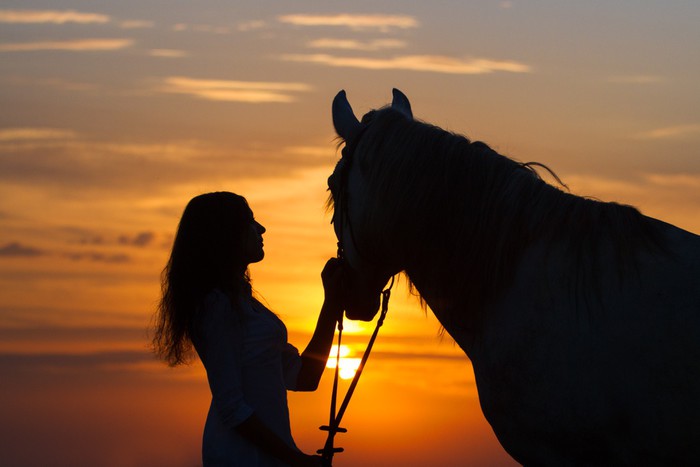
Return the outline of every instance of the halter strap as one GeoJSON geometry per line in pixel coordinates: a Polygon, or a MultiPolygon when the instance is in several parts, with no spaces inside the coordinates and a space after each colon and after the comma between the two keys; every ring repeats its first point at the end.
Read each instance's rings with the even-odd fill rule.
{"type": "Polygon", "coordinates": [[[339,328],[336,360],[336,364],[332,395],[331,398],[331,410],[329,424],[321,426],[320,430],[327,431],[328,435],[324,448],[317,450],[317,454],[321,454],[326,466],[330,466],[332,462],[333,457],[336,452],[343,452],[344,448],[334,447],[334,438],[337,433],[345,433],[348,429],[340,427],[340,423],[347,408],[363,371],[372,349],[375,341],[378,335],[379,329],[382,325],[388,312],[388,306],[392,288],[395,281],[395,276],[392,276],[389,286],[382,292],[381,311],[374,330],[358,367],[343,400],[339,410],[336,412],[337,397],[339,376],[340,358],[340,350],[342,335],[342,326],[343,316],[338,320],[338,330],[339,328]]]}

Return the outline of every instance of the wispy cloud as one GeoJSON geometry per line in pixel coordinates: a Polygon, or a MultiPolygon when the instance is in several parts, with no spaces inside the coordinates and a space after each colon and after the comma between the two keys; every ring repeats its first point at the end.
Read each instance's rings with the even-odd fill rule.
{"type": "Polygon", "coordinates": [[[18,242],[11,242],[4,245],[0,246],[0,257],[32,257],[41,256],[45,254],[43,250],[33,247],[24,245],[18,242]]]}
{"type": "MultiPolygon", "coordinates": [[[[65,349],[65,344],[80,342],[92,343],[96,341],[110,343],[117,342],[142,344],[144,336],[143,326],[131,326],[114,323],[113,325],[95,324],[89,323],[99,318],[84,310],[72,311],[85,319],[81,324],[80,319],[70,318],[66,315],[60,317],[58,312],[52,316],[53,320],[39,319],[40,324],[27,325],[34,320],[23,320],[23,325],[8,325],[7,321],[0,323],[0,343],[29,341],[58,344],[65,349]],[[90,320],[86,319],[91,314],[90,320]]],[[[26,315],[47,315],[47,310],[25,310],[20,311],[26,315]]],[[[18,355],[14,352],[0,351],[0,355],[6,356],[10,354],[18,355]]],[[[7,317],[9,313],[6,309],[0,308],[0,313],[7,317]]],[[[51,344],[43,346],[43,348],[52,348],[51,344]]],[[[39,349],[32,354],[39,355],[39,349]]]]}
{"type": "Polygon", "coordinates": [[[393,39],[381,39],[369,41],[363,41],[348,39],[321,38],[310,42],[306,45],[310,48],[329,49],[356,50],[367,51],[376,51],[384,49],[392,49],[403,48],[407,46],[406,42],[404,41],[393,39]]]}
{"type": "Polygon", "coordinates": [[[252,21],[243,22],[238,25],[237,28],[239,31],[244,32],[262,29],[267,26],[267,22],[263,20],[250,20],[252,21]]]}
{"type": "Polygon", "coordinates": [[[301,83],[269,82],[259,82],[199,79],[183,77],[168,77],[161,88],[161,92],[184,94],[207,100],[236,102],[259,103],[288,103],[296,101],[296,97],[291,93],[304,92],[311,90],[309,85],[301,83]]]}
{"type": "Polygon", "coordinates": [[[684,124],[686,125],[681,125],[659,128],[644,132],[638,135],[638,138],[643,139],[671,139],[682,138],[691,136],[700,135],[700,124],[684,124]]]}
{"type": "Polygon", "coordinates": [[[153,362],[153,356],[145,350],[117,350],[85,353],[24,353],[4,352],[0,353],[0,368],[5,370],[9,368],[24,368],[29,371],[44,370],[48,368],[59,369],[79,369],[106,370],[123,369],[129,366],[147,362],[153,362]]]}
{"type": "Polygon", "coordinates": [[[608,78],[608,82],[618,84],[638,84],[642,85],[647,84],[656,84],[662,82],[663,78],[659,76],[653,75],[616,75],[608,78]]]}
{"type": "Polygon", "coordinates": [[[77,135],[74,131],[70,130],[51,128],[17,127],[9,128],[0,129],[0,142],[34,141],[41,140],[71,139],[76,137],[77,135]]]}
{"type": "Polygon", "coordinates": [[[455,74],[486,74],[500,71],[518,73],[527,73],[531,71],[531,66],[515,61],[505,61],[477,58],[458,58],[434,55],[410,55],[387,58],[353,57],[341,57],[324,54],[289,54],[281,56],[281,60],[317,64],[335,67],[345,67],[378,70],[405,70],[455,74]]]}
{"type": "MultiPolygon", "coordinates": [[[[84,261],[115,264],[118,263],[126,263],[131,261],[131,257],[125,253],[112,251],[83,250],[82,247],[87,246],[100,247],[109,246],[109,243],[101,237],[95,237],[90,239],[86,239],[78,243],[82,249],[71,251],[51,251],[27,245],[17,241],[12,241],[0,246],[0,258],[33,258],[43,256],[60,256],[73,261],[84,261]]],[[[135,235],[120,235],[112,244],[120,246],[134,247],[141,248],[153,245],[156,239],[156,234],[152,232],[142,232],[135,235]]]]}
{"type": "MultiPolygon", "coordinates": [[[[0,182],[9,198],[24,196],[25,192],[45,194],[49,196],[60,196],[62,200],[75,197],[85,200],[88,196],[97,199],[108,193],[111,198],[118,191],[123,201],[131,196],[141,198],[147,186],[148,196],[171,195],[173,187],[199,187],[245,179],[251,180],[266,177],[289,176],[290,172],[312,167],[327,167],[328,159],[334,152],[334,146],[330,143],[325,151],[312,147],[287,151],[276,144],[258,141],[231,146],[222,146],[216,142],[185,139],[176,139],[169,141],[127,143],[96,140],[88,136],[72,139],[31,139],[0,142],[0,182]]],[[[109,246],[116,246],[113,240],[106,239],[109,246]]],[[[174,217],[180,214],[179,207],[174,211],[174,217]]],[[[158,237],[155,244],[164,239],[158,237]]]]}
{"type": "Polygon", "coordinates": [[[130,246],[143,247],[151,245],[155,240],[156,236],[154,232],[149,231],[145,231],[134,235],[123,235],[119,236],[118,240],[119,244],[124,245],[130,246]]]}
{"type": "Polygon", "coordinates": [[[126,20],[119,23],[119,27],[123,29],[145,29],[152,28],[156,25],[153,21],[145,20],[126,20]]]}
{"type": "Polygon", "coordinates": [[[0,52],[18,52],[41,51],[62,51],[81,52],[104,51],[111,51],[123,49],[132,46],[134,41],[130,39],[80,39],[82,40],[58,41],[47,41],[0,44],[0,52]]]}
{"type": "Polygon", "coordinates": [[[181,58],[189,56],[189,53],[181,50],[171,49],[152,49],[149,51],[149,55],[154,57],[165,58],[181,58]]]}
{"type": "Polygon", "coordinates": [[[0,23],[33,24],[50,23],[54,24],[75,23],[87,24],[88,23],[107,23],[111,20],[109,16],[102,14],[80,12],[72,10],[59,11],[53,10],[0,10],[0,23]]]}
{"type": "Polygon", "coordinates": [[[34,190],[57,190],[67,196],[74,191],[84,193],[88,190],[122,190],[150,184],[154,189],[168,183],[182,183],[186,181],[201,179],[207,171],[211,174],[213,162],[209,163],[206,158],[215,159],[218,165],[224,157],[214,145],[183,140],[163,143],[115,143],[78,139],[29,139],[0,142],[0,183],[7,182],[29,186],[34,190]],[[138,164],[139,170],[133,170],[133,164],[138,164]]]}
{"type": "Polygon", "coordinates": [[[123,246],[140,248],[154,245],[159,242],[160,237],[155,231],[142,231],[135,233],[124,233],[117,235],[105,234],[101,232],[93,230],[89,230],[82,227],[66,226],[61,231],[68,233],[77,238],[68,243],[82,246],[105,247],[123,246]]]}
{"type": "Polygon", "coordinates": [[[93,83],[70,81],[59,78],[39,78],[23,75],[10,76],[0,77],[0,85],[8,84],[14,86],[30,87],[37,86],[51,88],[62,91],[95,91],[100,89],[100,87],[97,83],[93,83]]]}
{"type": "Polygon", "coordinates": [[[231,33],[231,28],[224,26],[218,26],[206,24],[195,24],[179,23],[174,25],[172,29],[177,32],[192,31],[192,32],[203,33],[216,34],[223,35],[231,33]]]}
{"type": "Polygon", "coordinates": [[[687,173],[665,174],[658,173],[654,174],[646,174],[642,177],[653,185],[661,187],[669,187],[677,189],[691,189],[697,193],[700,188],[700,174],[685,174],[687,173]]]}
{"type": "Polygon", "coordinates": [[[298,26],[323,26],[346,27],[353,29],[378,29],[382,31],[388,31],[394,28],[402,29],[415,28],[419,26],[419,22],[414,17],[405,15],[359,14],[336,14],[332,15],[312,14],[291,14],[280,16],[276,19],[281,22],[298,26]]]}
{"type": "Polygon", "coordinates": [[[116,264],[127,263],[131,261],[131,259],[128,255],[121,253],[114,253],[90,252],[73,252],[69,253],[65,253],[64,256],[73,261],[87,261],[101,263],[116,264]]]}
{"type": "Polygon", "coordinates": [[[663,220],[694,232],[700,232],[700,222],[697,215],[700,205],[700,172],[653,172],[641,173],[636,176],[615,177],[597,174],[572,174],[566,175],[564,180],[575,194],[592,197],[605,201],[615,201],[636,206],[646,214],[663,220]]]}

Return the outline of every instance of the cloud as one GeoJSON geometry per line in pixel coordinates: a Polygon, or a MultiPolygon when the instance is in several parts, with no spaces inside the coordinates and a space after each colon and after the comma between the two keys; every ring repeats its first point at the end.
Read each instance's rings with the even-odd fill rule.
{"type": "Polygon", "coordinates": [[[661,82],[664,80],[660,76],[652,75],[620,75],[616,76],[612,76],[608,78],[608,82],[618,84],[656,84],[661,82]]]}
{"type": "MultiPolygon", "coordinates": [[[[0,142],[0,186],[4,187],[6,196],[24,196],[25,192],[57,196],[64,200],[75,198],[87,202],[107,194],[112,200],[116,191],[123,197],[163,194],[171,195],[173,187],[207,186],[234,180],[287,176],[292,172],[311,167],[326,166],[334,151],[334,146],[330,143],[325,150],[326,157],[319,157],[323,150],[312,146],[287,150],[272,142],[261,141],[222,146],[215,142],[181,139],[153,142],[120,143],[79,137],[74,139],[23,140],[0,142]]],[[[116,238],[108,239],[113,246],[116,238]]]]}
{"type": "Polygon", "coordinates": [[[23,245],[17,242],[10,242],[0,247],[0,257],[35,257],[44,255],[46,253],[42,250],[37,248],[23,245]]]}
{"type": "Polygon", "coordinates": [[[477,58],[468,58],[464,59],[444,56],[430,55],[418,55],[396,56],[391,58],[341,57],[324,54],[289,54],[281,56],[281,60],[288,61],[318,64],[335,67],[345,67],[378,70],[401,70],[420,71],[453,74],[486,74],[500,71],[516,73],[527,73],[531,71],[531,67],[525,64],[514,61],[505,61],[477,58]]]}
{"type": "Polygon", "coordinates": [[[47,87],[62,91],[79,91],[83,92],[88,91],[95,91],[100,89],[100,85],[93,83],[70,81],[58,78],[35,78],[28,76],[23,76],[16,75],[10,76],[0,77],[0,84],[6,84],[14,86],[29,87],[39,86],[43,87],[47,87]]]}
{"type": "Polygon", "coordinates": [[[177,32],[190,31],[201,33],[217,34],[221,35],[230,34],[231,32],[230,28],[222,26],[217,26],[205,24],[193,24],[179,23],[174,25],[172,29],[177,32]]]}
{"type": "Polygon", "coordinates": [[[169,49],[152,49],[149,51],[149,55],[154,57],[167,58],[181,58],[189,56],[189,53],[181,50],[169,49]]]}
{"type": "Polygon", "coordinates": [[[131,259],[128,255],[121,253],[108,254],[100,252],[72,252],[68,253],[63,253],[65,257],[73,261],[87,261],[101,263],[116,264],[127,263],[131,261],[131,259]]]}
{"type": "Polygon", "coordinates": [[[378,29],[382,31],[388,31],[394,28],[405,29],[419,27],[419,22],[413,17],[404,15],[360,14],[338,14],[332,15],[310,14],[292,14],[280,16],[276,19],[281,22],[298,26],[322,26],[345,27],[356,29],[378,29]]]}
{"type": "Polygon", "coordinates": [[[700,175],[696,174],[689,174],[685,173],[679,174],[660,174],[644,174],[643,178],[651,184],[660,187],[666,188],[683,189],[700,190],[700,175]]]}
{"type": "Polygon", "coordinates": [[[129,144],[93,141],[81,139],[40,139],[0,142],[0,183],[30,185],[34,189],[59,189],[63,195],[86,193],[88,189],[113,191],[114,189],[153,187],[160,181],[180,182],[196,179],[212,169],[213,164],[206,163],[206,157],[217,159],[217,149],[211,145],[189,141],[176,141],[169,143],[133,143],[129,144]],[[140,170],[133,169],[135,163],[140,170]]]}
{"type": "Polygon", "coordinates": [[[615,201],[633,205],[641,209],[644,214],[657,218],[694,232],[700,232],[700,222],[697,213],[700,208],[700,173],[689,171],[686,166],[682,172],[654,172],[640,173],[636,176],[618,177],[609,177],[587,174],[572,174],[566,175],[565,180],[570,187],[572,192],[578,195],[589,196],[605,201],[615,201]]]}
{"type": "Polygon", "coordinates": [[[165,79],[161,92],[183,94],[189,95],[206,100],[255,103],[288,103],[296,101],[296,97],[291,93],[296,92],[305,92],[311,90],[311,86],[301,83],[267,82],[256,82],[200,79],[181,77],[170,77],[165,79]]]}
{"type": "Polygon", "coordinates": [[[155,239],[155,233],[147,231],[145,232],[141,232],[133,236],[121,235],[118,239],[119,244],[124,245],[132,246],[143,247],[147,246],[153,243],[155,239]]]}
{"type": "Polygon", "coordinates": [[[639,134],[637,137],[641,139],[675,139],[693,136],[700,135],[700,124],[687,124],[683,125],[679,125],[670,127],[665,127],[652,130],[639,134]]]}
{"type": "Polygon", "coordinates": [[[122,21],[119,25],[120,28],[125,29],[140,29],[153,28],[155,24],[153,21],[145,20],[125,20],[127,21],[122,21]]]}
{"type": "Polygon", "coordinates": [[[81,52],[104,51],[112,51],[127,48],[133,45],[134,41],[130,39],[80,39],[82,40],[58,41],[48,41],[0,44],[0,52],[16,52],[39,51],[62,51],[81,52]]]}
{"type": "Polygon", "coordinates": [[[96,369],[105,370],[122,370],[133,366],[137,368],[144,363],[153,363],[154,356],[146,351],[128,350],[122,351],[109,351],[85,353],[20,353],[6,352],[0,353],[0,368],[7,370],[23,369],[32,371],[49,369],[60,370],[96,369]]]}
{"type": "Polygon", "coordinates": [[[241,23],[240,23],[237,28],[239,31],[244,32],[255,30],[263,29],[267,26],[267,22],[262,20],[253,20],[241,23]]]}
{"type": "Polygon", "coordinates": [[[0,23],[27,24],[36,24],[49,23],[54,24],[77,23],[85,24],[92,23],[107,23],[111,20],[109,16],[101,14],[79,12],[72,10],[59,11],[51,10],[0,10],[0,23]]]}
{"type": "MultiPolygon", "coordinates": [[[[0,341],[5,343],[26,341],[58,343],[63,349],[67,343],[86,342],[100,342],[143,343],[145,330],[142,325],[129,326],[119,322],[109,321],[112,325],[104,325],[105,317],[101,312],[93,312],[96,316],[83,310],[78,311],[76,316],[71,318],[56,311],[46,309],[34,310],[15,310],[15,312],[24,316],[38,315],[26,320],[22,320],[22,324],[16,323],[10,325],[7,319],[0,324],[0,341]],[[97,315],[103,324],[86,324],[86,321],[94,321],[97,315]],[[46,319],[46,315],[51,315],[53,323],[46,319]],[[34,322],[39,315],[39,323],[34,322]]],[[[0,315],[7,318],[6,309],[0,308],[0,315]]]]}
{"type": "Polygon", "coordinates": [[[68,243],[84,246],[95,246],[104,247],[121,246],[144,247],[150,246],[155,244],[159,241],[159,237],[157,233],[153,231],[142,231],[134,233],[120,234],[106,234],[100,231],[72,225],[67,225],[60,228],[61,233],[69,235],[72,239],[68,243]]]}
{"type": "Polygon", "coordinates": [[[78,243],[82,245],[104,245],[105,243],[105,239],[103,236],[99,235],[95,234],[97,235],[84,236],[78,240],[78,243]]]}
{"type": "Polygon", "coordinates": [[[21,141],[44,140],[69,139],[75,138],[77,136],[75,132],[71,130],[58,129],[54,128],[15,127],[17,128],[8,128],[0,129],[0,143],[4,142],[21,141]]]}
{"type": "MultiPolygon", "coordinates": [[[[113,264],[130,262],[131,258],[127,255],[123,253],[106,253],[95,251],[78,251],[57,253],[48,251],[16,242],[10,242],[0,246],[0,257],[9,258],[32,258],[41,256],[57,254],[73,261],[87,261],[113,264]]],[[[142,247],[152,244],[156,235],[147,231],[132,237],[126,236],[121,236],[118,240],[118,244],[131,246],[142,247]]],[[[88,241],[80,242],[81,245],[104,245],[103,239],[97,237],[88,241]]]]}
{"type": "Polygon", "coordinates": [[[351,50],[374,51],[385,49],[389,49],[404,48],[408,44],[404,41],[393,39],[383,39],[368,41],[361,41],[349,39],[343,39],[321,38],[310,42],[306,45],[310,48],[333,49],[351,50]]]}

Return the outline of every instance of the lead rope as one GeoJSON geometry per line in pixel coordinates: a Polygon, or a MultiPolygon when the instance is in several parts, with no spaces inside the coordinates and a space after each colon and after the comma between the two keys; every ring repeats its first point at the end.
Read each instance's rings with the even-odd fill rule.
{"type": "Polygon", "coordinates": [[[394,284],[395,276],[392,276],[390,284],[386,289],[382,291],[381,311],[373,333],[371,337],[339,410],[336,412],[337,397],[339,376],[340,358],[340,350],[343,326],[343,314],[338,321],[338,338],[335,373],[331,398],[331,408],[329,424],[321,426],[320,430],[327,431],[328,435],[324,448],[318,450],[317,453],[321,454],[324,466],[329,467],[332,465],[332,460],[335,453],[344,451],[341,447],[334,447],[334,438],[337,433],[345,433],[348,429],[340,427],[340,423],[346,410],[368,359],[377,336],[380,327],[382,326],[388,311],[388,306],[392,288],[394,284]]]}

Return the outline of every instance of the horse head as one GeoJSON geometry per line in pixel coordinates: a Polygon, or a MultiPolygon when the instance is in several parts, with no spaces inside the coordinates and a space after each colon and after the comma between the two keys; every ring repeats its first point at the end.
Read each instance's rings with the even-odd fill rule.
{"type": "MultiPolygon", "coordinates": [[[[370,124],[360,120],[355,116],[344,91],[340,91],[333,100],[332,111],[333,124],[338,135],[345,143],[341,158],[328,182],[333,210],[333,223],[339,247],[339,255],[344,259],[345,269],[343,282],[345,311],[349,319],[370,321],[379,309],[382,289],[393,275],[399,272],[400,268],[387,262],[382,252],[383,245],[376,245],[375,234],[376,225],[368,220],[367,209],[372,203],[364,189],[364,181],[360,163],[356,163],[358,149],[362,149],[361,142],[363,134],[370,124]]],[[[400,112],[408,119],[413,119],[409,100],[400,90],[394,89],[391,108],[400,112]]]]}

